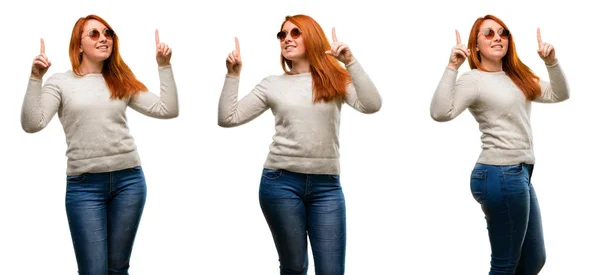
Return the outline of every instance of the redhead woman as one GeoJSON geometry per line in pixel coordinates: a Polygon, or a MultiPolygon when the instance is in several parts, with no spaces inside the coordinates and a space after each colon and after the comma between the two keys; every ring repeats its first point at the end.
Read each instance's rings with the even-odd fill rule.
{"type": "Polygon", "coordinates": [[[65,133],[67,146],[66,197],[66,210],[79,273],[84,275],[128,274],[129,262],[135,237],[142,214],[146,198],[146,182],[134,140],[129,131],[126,114],[127,106],[149,117],[165,119],[178,117],[178,95],[170,63],[171,49],[159,40],[158,30],[155,34],[157,68],[160,81],[160,95],[149,92],[145,85],[136,78],[119,53],[119,39],[117,34],[105,20],[94,14],[77,20],[74,26],[69,47],[72,70],[53,74],[42,86],[42,78],[51,65],[42,39],[40,54],[34,58],[30,77],[22,108],[21,118],[22,128],[29,133],[35,133],[46,127],[57,112],[65,133]]]}
{"type": "Polygon", "coordinates": [[[461,43],[460,34],[456,31],[457,45],[453,48],[450,59],[431,101],[430,112],[433,119],[441,122],[453,120],[467,108],[478,123],[481,133],[482,150],[470,176],[470,186],[473,197],[480,204],[486,219],[491,251],[491,262],[490,275],[510,274],[529,275],[538,274],[546,260],[540,206],[531,180],[535,161],[530,116],[532,102],[545,103],[561,102],[570,98],[568,85],[552,45],[544,42],[538,29],[538,54],[546,66],[550,81],[543,81],[518,58],[514,37],[505,23],[495,16],[487,15],[477,19],[472,27],[467,46],[461,43]],[[457,78],[458,69],[466,59],[472,69],[457,78]]]}
{"type": "Polygon", "coordinates": [[[275,134],[262,172],[259,190],[259,199],[262,212],[271,231],[280,262],[280,274],[306,274],[308,267],[307,243],[310,239],[317,275],[344,275],[346,242],[346,212],[344,195],[340,181],[339,148],[339,131],[341,106],[345,103],[362,113],[375,113],[381,108],[381,98],[376,87],[346,44],[338,41],[334,28],[331,45],[319,24],[311,17],[304,15],[286,16],[277,33],[283,74],[266,77],[238,102],[238,89],[242,64],[239,43],[236,38],[236,49],[228,55],[226,62],[227,72],[219,103],[218,124],[223,127],[232,127],[245,124],[270,109],[275,117],[275,134]]]}

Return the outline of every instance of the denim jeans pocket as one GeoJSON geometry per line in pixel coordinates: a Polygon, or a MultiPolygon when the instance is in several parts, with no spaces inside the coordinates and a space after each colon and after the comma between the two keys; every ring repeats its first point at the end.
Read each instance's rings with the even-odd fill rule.
{"type": "Polygon", "coordinates": [[[472,171],[470,182],[470,187],[472,195],[477,202],[481,203],[485,200],[486,194],[487,170],[482,170],[476,169],[472,171]]]}
{"type": "Polygon", "coordinates": [[[83,174],[67,176],[66,178],[67,184],[75,184],[80,183],[84,181],[86,177],[86,175],[84,172],[83,174]]]}
{"type": "Polygon", "coordinates": [[[515,165],[509,165],[504,167],[503,172],[504,175],[514,176],[518,176],[523,173],[524,168],[524,164],[519,164],[515,165]]]}
{"type": "Polygon", "coordinates": [[[526,164],[522,163],[517,165],[512,165],[504,167],[503,172],[503,179],[506,185],[510,192],[515,192],[519,193],[528,192],[529,187],[528,187],[530,180],[530,173],[527,172],[526,164]]]}
{"type": "Polygon", "coordinates": [[[268,180],[275,180],[279,179],[282,175],[283,172],[281,170],[271,169],[265,169],[267,168],[263,169],[262,177],[268,180]]]}

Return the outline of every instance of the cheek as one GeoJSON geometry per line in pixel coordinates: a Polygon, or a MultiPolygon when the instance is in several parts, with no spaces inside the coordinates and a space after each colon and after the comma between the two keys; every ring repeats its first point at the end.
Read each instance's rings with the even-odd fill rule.
{"type": "Polygon", "coordinates": [[[82,43],[82,47],[84,52],[88,52],[88,53],[94,49],[94,46],[89,44],[90,43],[82,43]]]}
{"type": "Polygon", "coordinates": [[[484,42],[483,40],[482,42],[482,36],[478,37],[476,41],[477,45],[477,46],[481,48],[484,42]]]}
{"type": "Polygon", "coordinates": [[[299,43],[298,46],[298,48],[299,52],[303,53],[306,52],[306,49],[303,43],[299,43]]]}
{"type": "Polygon", "coordinates": [[[297,46],[298,49],[302,51],[305,51],[305,47],[304,42],[302,38],[302,36],[299,37],[299,38],[294,41],[297,46]]]}

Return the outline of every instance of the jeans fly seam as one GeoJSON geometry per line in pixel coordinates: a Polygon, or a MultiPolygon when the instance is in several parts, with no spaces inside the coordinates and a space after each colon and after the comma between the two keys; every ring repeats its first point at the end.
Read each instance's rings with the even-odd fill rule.
{"type": "Polygon", "coordinates": [[[113,189],[113,176],[112,172],[109,172],[109,193],[112,193],[113,189]]]}
{"type": "Polygon", "coordinates": [[[310,175],[306,175],[305,188],[304,192],[303,199],[308,199],[310,196],[311,190],[311,180],[310,175]]]}

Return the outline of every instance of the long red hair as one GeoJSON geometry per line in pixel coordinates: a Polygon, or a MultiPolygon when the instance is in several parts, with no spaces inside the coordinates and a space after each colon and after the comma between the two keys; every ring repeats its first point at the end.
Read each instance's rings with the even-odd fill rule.
{"type": "MultiPolygon", "coordinates": [[[[517,54],[515,44],[513,38],[513,34],[511,33],[508,39],[509,46],[506,54],[502,59],[502,66],[503,70],[509,77],[522,91],[528,100],[532,100],[541,94],[541,88],[539,84],[540,78],[533,73],[533,71],[520,60],[517,54]]],[[[468,58],[468,61],[471,69],[477,69],[485,71],[481,65],[481,58],[479,52],[476,50],[477,46],[477,39],[481,24],[488,19],[495,21],[505,29],[509,30],[505,23],[498,18],[492,15],[488,15],[479,18],[473,23],[468,42],[468,47],[471,53],[468,58]]]]}
{"type": "MultiPolygon", "coordinates": [[[[321,26],[312,18],[306,15],[286,16],[281,26],[280,31],[285,23],[289,21],[298,27],[302,32],[302,36],[306,50],[306,56],[309,62],[313,85],[313,101],[316,102],[322,101],[327,102],[333,100],[342,98],[346,96],[346,86],[352,81],[348,72],[342,67],[337,59],[325,53],[331,46],[321,26]]],[[[281,64],[283,69],[286,74],[290,74],[290,70],[292,67],[292,62],[281,55],[281,64]]]]}
{"type": "MultiPolygon", "coordinates": [[[[121,99],[129,97],[141,91],[147,91],[146,86],[137,79],[131,70],[123,60],[120,55],[119,50],[119,38],[115,32],[113,39],[113,46],[111,55],[104,61],[102,72],[103,77],[111,93],[111,98],[121,99]]],[[[73,72],[77,75],[81,76],[80,68],[83,57],[80,51],[81,42],[86,22],[90,20],[96,20],[104,24],[107,28],[112,29],[106,21],[97,15],[87,15],[89,16],[79,18],[73,28],[69,48],[69,54],[73,72]]]]}

